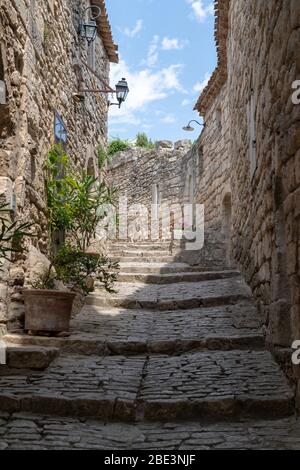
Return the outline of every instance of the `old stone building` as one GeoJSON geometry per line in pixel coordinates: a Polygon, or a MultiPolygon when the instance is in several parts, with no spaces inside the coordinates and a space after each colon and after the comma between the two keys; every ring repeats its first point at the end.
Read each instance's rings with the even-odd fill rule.
{"type": "Polygon", "coordinates": [[[252,288],[263,315],[267,329],[267,341],[273,345],[289,347],[293,340],[300,338],[300,274],[299,251],[300,231],[299,222],[300,195],[299,163],[300,107],[292,102],[293,84],[300,74],[299,49],[300,3],[294,0],[246,1],[219,0],[216,4],[217,17],[216,34],[218,49],[218,65],[209,83],[196,104],[196,108],[204,118],[206,126],[199,142],[204,161],[203,175],[198,186],[198,199],[206,204],[207,223],[224,227],[225,233],[230,227],[231,251],[231,261],[240,268],[252,288]]]}
{"type": "MultiPolygon", "coordinates": [[[[97,24],[98,29],[96,39],[91,45],[77,33],[86,7],[90,6],[90,1],[58,0],[0,0],[0,192],[6,194],[7,200],[13,206],[13,219],[33,222],[36,237],[32,239],[33,255],[28,260],[35,259],[35,250],[47,254],[48,238],[44,186],[44,164],[47,153],[54,142],[61,141],[74,163],[86,168],[94,175],[98,176],[97,145],[107,143],[107,115],[108,109],[106,93],[79,93],[82,89],[108,89],[109,73],[109,63],[118,61],[117,48],[113,40],[104,0],[91,2],[100,7],[102,12],[97,24]]],[[[9,280],[12,291],[9,319],[11,324],[23,316],[23,306],[17,301],[25,278],[29,275],[30,266],[21,259],[10,267],[9,280]]],[[[7,322],[5,307],[5,285],[2,285],[1,296],[0,326],[7,322]]]]}

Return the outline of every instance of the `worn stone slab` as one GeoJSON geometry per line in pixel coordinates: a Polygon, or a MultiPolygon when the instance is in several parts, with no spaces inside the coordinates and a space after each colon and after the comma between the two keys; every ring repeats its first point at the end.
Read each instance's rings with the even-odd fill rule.
{"type": "Polygon", "coordinates": [[[125,262],[120,263],[121,273],[131,273],[154,274],[152,275],[161,274],[172,274],[187,273],[212,272],[216,272],[214,268],[205,267],[197,265],[195,266],[191,266],[185,263],[145,263],[141,262],[137,263],[125,262]]]}
{"type": "Polygon", "coordinates": [[[53,450],[57,449],[100,450],[164,450],[173,449],[182,450],[221,449],[244,450],[300,450],[300,421],[294,418],[266,421],[262,420],[254,421],[228,422],[208,424],[196,422],[177,422],[165,423],[161,422],[128,424],[129,423],[108,423],[100,421],[88,420],[83,422],[76,418],[66,418],[36,415],[25,413],[15,413],[11,416],[1,413],[0,418],[0,449],[22,449],[53,450]]]}
{"type": "Polygon", "coordinates": [[[140,272],[135,273],[131,273],[121,272],[118,277],[118,282],[124,282],[129,283],[136,282],[154,284],[171,284],[181,282],[201,282],[209,280],[215,280],[236,277],[241,275],[238,271],[229,271],[221,271],[199,272],[190,272],[159,274],[148,274],[140,272]]]}
{"type": "Polygon", "coordinates": [[[166,356],[151,356],[146,368],[146,376],[139,397],[141,408],[146,419],[184,419],[196,417],[203,418],[219,418],[239,416],[282,417],[293,412],[293,394],[283,373],[275,362],[270,353],[265,351],[230,351],[226,352],[212,351],[210,352],[199,352],[192,354],[184,354],[172,357],[166,356]]]}
{"type": "Polygon", "coordinates": [[[179,255],[181,251],[177,249],[172,251],[162,250],[157,250],[159,249],[154,250],[132,249],[123,249],[121,250],[117,250],[110,252],[111,255],[123,257],[125,262],[127,257],[148,258],[156,258],[160,259],[160,257],[170,256],[174,256],[174,254],[179,255]]]}
{"type": "Polygon", "coordinates": [[[162,251],[167,251],[171,247],[175,247],[176,249],[180,249],[181,245],[180,241],[173,241],[171,244],[171,240],[161,240],[155,243],[151,241],[145,241],[133,242],[120,241],[116,242],[111,242],[108,246],[108,250],[111,252],[119,250],[138,250],[157,251],[155,250],[162,251]]]}
{"type": "Polygon", "coordinates": [[[62,352],[99,355],[124,354],[137,354],[145,352],[173,354],[175,352],[197,349],[203,349],[228,350],[236,348],[242,349],[255,349],[264,347],[264,340],[261,328],[261,319],[254,304],[250,301],[234,305],[186,310],[179,310],[162,312],[143,310],[134,310],[118,308],[100,308],[86,305],[71,323],[70,338],[52,338],[34,337],[23,334],[8,334],[5,338],[8,343],[15,344],[29,344],[37,346],[51,345],[60,348],[62,352]]]}
{"type": "MultiPolygon", "coordinates": [[[[26,369],[46,369],[54,359],[58,356],[59,352],[58,348],[43,347],[31,346],[16,346],[8,345],[6,353],[7,355],[7,368],[26,369]]],[[[4,370],[4,366],[0,367],[0,373],[4,370]]]]}
{"type": "Polygon", "coordinates": [[[192,272],[207,271],[207,269],[200,266],[191,266],[185,263],[173,262],[174,263],[151,262],[152,263],[138,262],[133,263],[131,262],[126,262],[122,260],[120,264],[121,273],[141,273],[160,274],[173,273],[192,272]]]}
{"type": "Polygon", "coordinates": [[[118,356],[110,357],[104,357],[72,355],[65,354],[52,363],[46,372],[25,372],[21,374],[12,374],[0,377],[0,409],[6,411],[29,411],[39,413],[73,416],[90,416],[106,418],[117,418],[131,420],[134,412],[135,401],[139,386],[145,361],[144,357],[127,358],[118,356]]]}
{"type": "Polygon", "coordinates": [[[168,420],[202,418],[219,419],[233,417],[254,416],[278,418],[292,414],[292,394],[285,378],[269,353],[257,351],[231,351],[223,352],[213,351],[178,355],[172,357],[163,355],[137,356],[127,358],[123,356],[97,357],[65,354],[52,363],[46,372],[34,372],[12,373],[6,376],[0,376],[0,409],[8,412],[23,411],[68,416],[91,416],[106,419],[132,420],[136,418],[150,420],[168,420]]]}
{"type": "Polygon", "coordinates": [[[113,261],[117,261],[136,263],[136,262],[151,263],[156,262],[171,263],[174,261],[174,257],[170,255],[162,255],[156,254],[158,255],[152,254],[151,256],[147,255],[144,253],[145,254],[136,255],[132,255],[132,256],[129,254],[125,256],[121,255],[113,254],[110,256],[113,261]]]}
{"type": "Polygon", "coordinates": [[[134,283],[116,283],[117,294],[110,294],[99,291],[87,297],[86,303],[90,305],[134,308],[142,308],[163,310],[195,308],[204,306],[228,304],[251,298],[251,292],[242,277],[236,277],[231,279],[224,279],[209,281],[204,281],[200,283],[177,283],[164,286],[150,284],[134,283]]]}

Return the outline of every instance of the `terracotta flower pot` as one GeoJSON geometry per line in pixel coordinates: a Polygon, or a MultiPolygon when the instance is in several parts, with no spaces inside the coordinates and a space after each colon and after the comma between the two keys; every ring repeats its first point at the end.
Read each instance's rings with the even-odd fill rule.
{"type": "Polygon", "coordinates": [[[55,332],[62,332],[69,331],[69,327],[72,309],[73,301],[76,295],[75,293],[53,290],[34,290],[28,289],[24,291],[25,313],[25,330],[55,332]]]}

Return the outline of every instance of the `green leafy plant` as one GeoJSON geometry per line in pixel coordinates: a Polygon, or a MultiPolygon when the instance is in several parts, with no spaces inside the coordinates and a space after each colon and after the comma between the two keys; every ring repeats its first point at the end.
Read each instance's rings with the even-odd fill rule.
{"type": "Polygon", "coordinates": [[[136,137],[136,146],[139,147],[143,148],[150,149],[154,148],[154,143],[148,137],[146,134],[147,133],[138,133],[136,137]]]}
{"type": "Polygon", "coordinates": [[[94,237],[98,224],[104,219],[107,214],[107,208],[111,205],[115,204],[116,194],[116,188],[111,188],[104,182],[100,182],[95,178],[89,175],[84,171],[80,171],[70,167],[68,158],[60,147],[55,146],[49,153],[46,166],[47,170],[46,187],[48,209],[50,230],[51,233],[58,230],[66,230],[69,236],[79,250],[85,251],[94,237]]]}
{"type": "Polygon", "coordinates": [[[57,285],[57,281],[61,281],[74,290],[80,290],[84,295],[94,290],[94,281],[99,282],[109,292],[113,292],[113,284],[117,278],[118,264],[101,254],[92,255],[85,252],[93,239],[98,225],[106,216],[110,207],[116,203],[116,188],[111,188],[104,182],[100,182],[95,178],[89,175],[84,171],[76,169],[70,165],[68,157],[60,145],[55,145],[50,150],[46,164],[46,188],[50,234],[59,229],[66,231],[68,241],[63,244],[56,254],[52,254],[49,268],[34,287],[45,289],[53,289],[57,285]]]}
{"type": "Polygon", "coordinates": [[[111,156],[115,155],[117,152],[126,150],[126,149],[130,148],[130,144],[126,141],[119,138],[114,138],[116,139],[111,140],[109,144],[108,151],[108,155],[111,156]]]}
{"type": "Polygon", "coordinates": [[[50,149],[46,163],[46,179],[45,184],[46,190],[48,211],[49,229],[50,233],[59,230],[63,230],[70,225],[72,218],[72,212],[71,208],[72,200],[72,193],[69,186],[66,174],[69,169],[69,159],[61,144],[55,144],[50,149]]]}
{"type": "Polygon", "coordinates": [[[57,274],[57,278],[74,289],[79,288],[84,294],[88,294],[94,290],[94,280],[99,282],[108,292],[114,292],[113,285],[117,278],[117,274],[119,269],[119,264],[104,255],[100,254],[83,253],[70,244],[65,244],[59,251],[53,261],[53,265],[57,274]]]}
{"type": "Polygon", "coordinates": [[[43,290],[45,289],[50,290],[54,290],[56,286],[56,282],[58,279],[52,264],[50,264],[49,268],[42,273],[38,275],[36,275],[35,279],[32,283],[32,287],[35,289],[39,289],[43,290]]]}
{"type": "Polygon", "coordinates": [[[102,147],[104,146],[99,145],[97,150],[98,158],[98,166],[100,170],[102,170],[106,162],[109,162],[111,159],[110,155],[108,155],[107,151],[102,147]]]}
{"type": "Polygon", "coordinates": [[[67,210],[71,212],[71,220],[67,227],[69,235],[76,245],[79,250],[85,251],[94,237],[98,225],[107,215],[108,206],[115,204],[116,189],[108,187],[105,182],[100,182],[95,178],[90,176],[85,173],[80,173],[77,178],[71,177],[68,178],[68,184],[71,189],[72,199],[71,206],[68,205],[67,210]]]}
{"type": "Polygon", "coordinates": [[[1,193],[0,198],[0,266],[1,264],[1,260],[10,260],[10,254],[13,253],[21,252],[22,248],[21,243],[23,238],[27,236],[32,237],[30,230],[33,224],[29,223],[21,223],[17,221],[11,221],[10,216],[10,211],[7,203],[3,202],[5,195],[1,193]]]}
{"type": "Polygon", "coordinates": [[[48,268],[36,281],[33,286],[35,289],[55,289],[58,281],[60,281],[74,291],[80,291],[84,296],[94,291],[94,281],[98,282],[107,292],[111,293],[116,292],[113,287],[118,275],[119,267],[118,263],[103,255],[99,254],[84,253],[68,242],[61,247],[56,255],[52,257],[51,262],[48,268]]]}

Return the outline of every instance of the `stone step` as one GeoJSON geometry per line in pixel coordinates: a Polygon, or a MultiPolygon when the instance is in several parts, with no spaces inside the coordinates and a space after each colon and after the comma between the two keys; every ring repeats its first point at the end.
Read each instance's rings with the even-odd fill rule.
{"type": "Polygon", "coordinates": [[[228,270],[228,271],[190,272],[176,273],[158,274],[148,274],[140,272],[134,273],[121,272],[118,276],[118,281],[121,282],[131,283],[136,282],[154,284],[169,284],[181,282],[202,282],[206,280],[215,280],[235,277],[241,274],[237,271],[232,271],[228,270]]]}
{"type": "MultiPolygon", "coordinates": [[[[175,273],[194,272],[208,272],[208,268],[200,266],[191,266],[186,263],[177,263],[179,262],[167,263],[156,262],[146,263],[141,261],[133,263],[121,261],[120,264],[120,272],[124,273],[161,274],[175,273]]],[[[216,270],[212,267],[211,272],[216,270]]]]}
{"type": "Polygon", "coordinates": [[[143,353],[173,354],[187,351],[208,349],[212,350],[253,349],[262,349],[264,345],[264,338],[262,333],[260,316],[253,302],[245,302],[234,305],[187,310],[168,311],[164,312],[141,310],[111,309],[85,306],[71,323],[70,334],[69,338],[49,338],[19,334],[10,334],[5,337],[7,343],[13,344],[57,347],[63,352],[91,355],[129,355],[143,353]]]}
{"type": "Polygon", "coordinates": [[[167,241],[154,243],[144,241],[146,242],[131,243],[131,242],[125,243],[127,242],[112,243],[107,246],[108,251],[121,250],[126,250],[130,251],[131,250],[154,251],[158,250],[159,251],[168,251],[171,246],[175,249],[181,249],[181,242],[175,242],[171,243],[171,241],[167,241]]]}
{"type": "Polygon", "coordinates": [[[118,261],[116,262],[124,261],[133,263],[138,262],[148,263],[152,263],[156,261],[162,263],[170,263],[174,262],[174,256],[169,255],[159,256],[131,256],[130,254],[125,256],[121,256],[111,255],[110,258],[114,261],[118,261]]]}
{"type": "Polygon", "coordinates": [[[283,374],[273,359],[270,353],[262,351],[196,352],[172,357],[163,355],[127,357],[121,356],[102,357],[65,354],[54,361],[45,372],[26,372],[14,375],[0,376],[0,410],[10,412],[21,411],[62,416],[77,416],[126,421],[139,420],[155,420],[170,421],[180,419],[212,419],[256,417],[273,419],[288,416],[293,413],[293,395],[283,374]]]}
{"type": "MultiPolygon", "coordinates": [[[[55,347],[49,347],[49,344],[41,345],[29,344],[31,343],[14,345],[9,342],[6,342],[6,364],[0,364],[0,375],[7,373],[8,370],[17,369],[31,369],[42,370],[47,368],[50,364],[59,354],[59,348],[55,347]]],[[[5,337],[1,339],[5,339],[5,337]]]]}
{"type": "Polygon", "coordinates": [[[97,291],[86,298],[86,304],[103,307],[108,307],[143,308],[157,310],[165,310],[186,309],[222,305],[235,303],[239,301],[251,298],[251,291],[241,276],[228,279],[212,280],[199,283],[179,283],[167,285],[162,285],[135,283],[116,283],[117,293],[111,294],[101,291],[97,291]]]}
{"type": "Polygon", "coordinates": [[[159,250],[151,251],[133,251],[125,250],[119,251],[112,251],[108,254],[112,258],[118,258],[126,260],[128,257],[131,258],[142,258],[151,259],[155,262],[156,259],[159,259],[169,257],[167,258],[172,257],[173,259],[180,256],[181,252],[177,250],[172,252],[166,250],[164,251],[157,251],[159,250]]]}
{"type": "Polygon", "coordinates": [[[110,423],[88,419],[83,422],[78,418],[65,418],[19,412],[12,415],[2,412],[0,416],[1,431],[0,436],[0,449],[17,450],[133,450],[196,450],[300,450],[300,421],[293,417],[273,420],[245,420],[219,423],[179,422],[121,423],[114,422],[110,423]]]}

